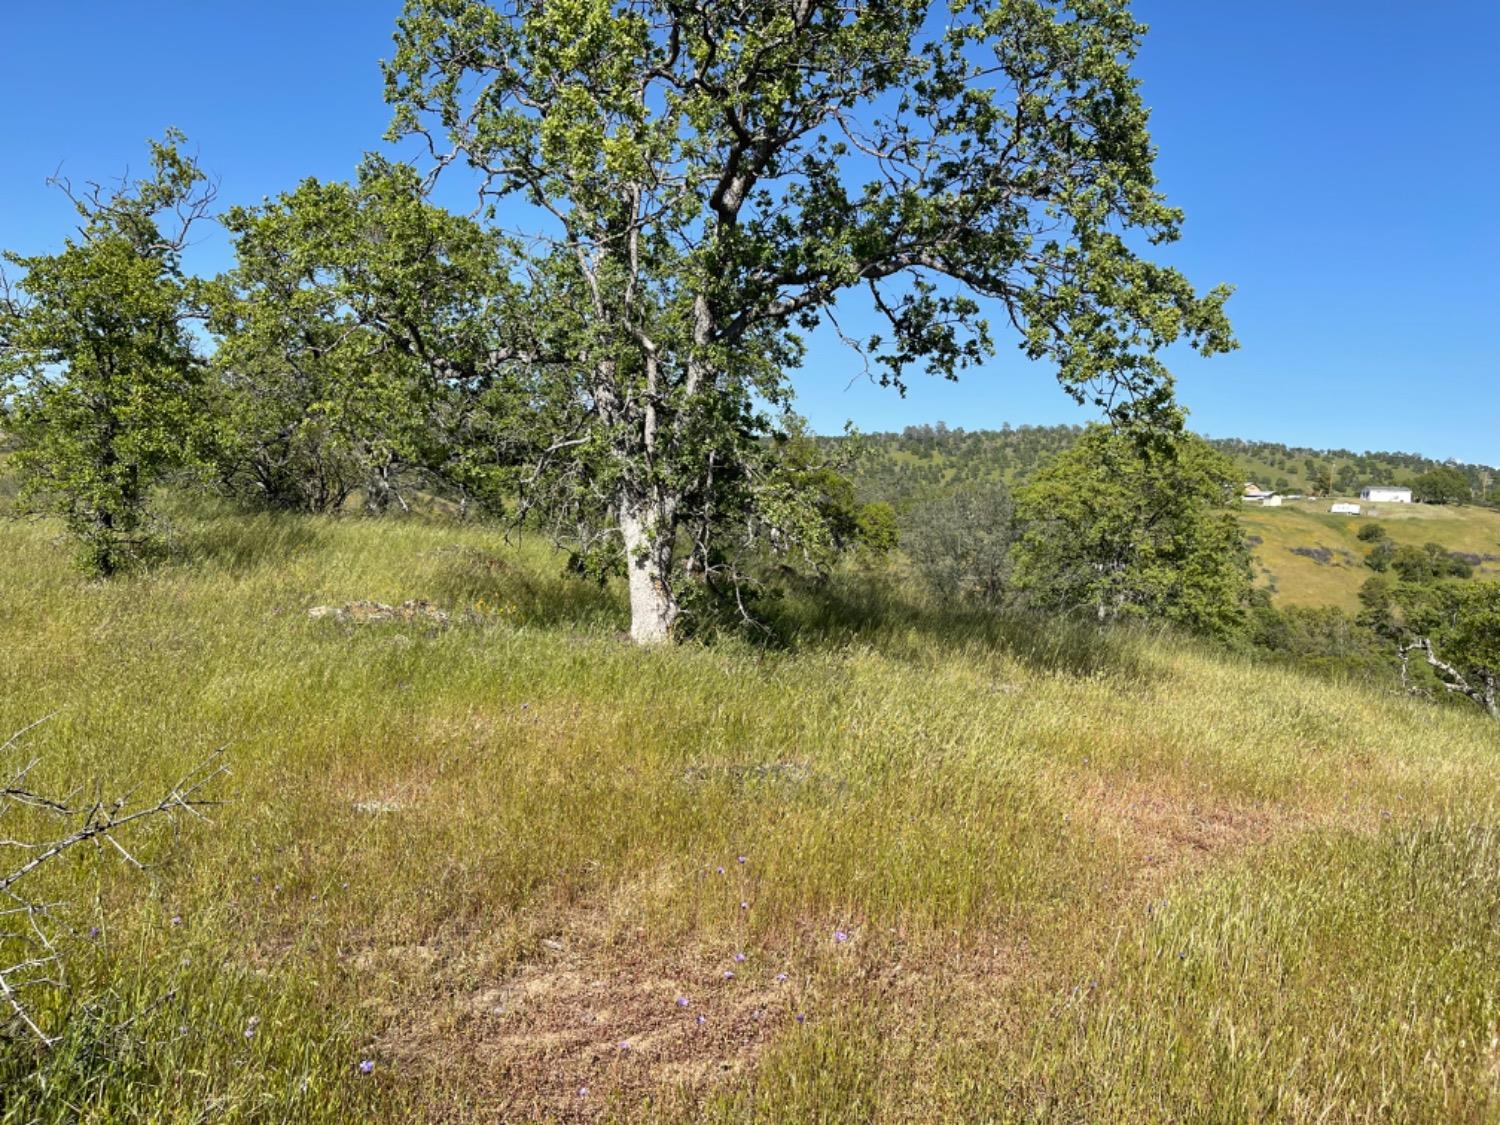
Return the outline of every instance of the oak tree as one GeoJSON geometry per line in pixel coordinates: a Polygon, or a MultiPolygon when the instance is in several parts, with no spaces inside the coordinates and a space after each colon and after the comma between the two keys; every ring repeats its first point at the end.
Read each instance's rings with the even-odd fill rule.
{"type": "Polygon", "coordinates": [[[1169,444],[1149,443],[1098,425],[1090,427],[1075,445],[1041,469],[1016,492],[1016,519],[1022,529],[1015,550],[1015,581],[1027,605],[1047,611],[1079,611],[1101,621],[1156,620],[1224,639],[1233,638],[1245,624],[1251,586],[1250,552],[1235,512],[1237,503],[1233,463],[1200,437],[1186,433],[1169,444]]]}
{"type": "Polygon", "coordinates": [[[173,131],[151,146],[151,175],[108,191],[96,182],[77,187],[62,179],[54,181],[69,197],[81,222],[58,253],[25,256],[7,251],[3,260],[23,272],[0,291],[0,393],[5,399],[5,423],[23,442],[15,458],[23,478],[22,498],[60,516],[79,543],[84,566],[103,578],[140,559],[154,543],[149,493],[169,472],[204,461],[211,440],[201,403],[205,367],[189,325],[198,314],[193,282],[183,273],[182,256],[192,227],[207,215],[215,191],[193,158],[182,153],[183,135],[173,131]]]}
{"type": "Polygon", "coordinates": [[[407,0],[386,74],[392,139],[421,138],[435,176],[466,168],[476,179],[486,219],[513,236],[541,315],[566,335],[564,355],[502,349],[487,362],[549,370],[568,388],[566,426],[538,442],[537,480],[575,489],[606,519],[628,565],[633,638],[654,643],[673,634],[689,573],[709,579],[720,565],[714,538],[741,528],[759,493],[759,457],[791,397],[786,373],[802,356],[802,332],[838,321],[835,306],[858,299],[880,328],[847,336],[878,380],[900,387],[914,368],[950,378],[992,352],[989,316],[999,315],[1031,359],[1050,361],[1066,391],[1128,420],[1153,419],[1170,403],[1170,378],[1157,353],[1183,337],[1206,354],[1232,347],[1222,287],[1200,296],[1180,273],[1150,260],[1143,248],[1176,239],[1182,218],[1157,189],[1146,110],[1130,68],[1144,29],[1121,0],[506,0],[407,0]]]}

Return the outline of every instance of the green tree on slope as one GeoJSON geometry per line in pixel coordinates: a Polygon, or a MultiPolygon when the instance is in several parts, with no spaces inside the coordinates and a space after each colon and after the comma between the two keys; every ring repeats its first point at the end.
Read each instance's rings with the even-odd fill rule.
{"type": "Polygon", "coordinates": [[[16,461],[23,478],[22,496],[40,508],[60,514],[79,543],[85,568],[106,578],[142,556],[153,542],[148,504],[150,490],[170,472],[200,460],[206,445],[201,396],[204,367],[189,331],[191,285],[183,275],[181,257],[191,226],[205,214],[215,194],[193,159],[181,154],[182,135],[172,132],[151,146],[151,176],[107,194],[96,184],[79,191],[60,180],[82,222],[60,253],[30,256],[7,252],[4,260],[25,272],[0,296],[0,386],[6,397],[6,424],[23,440],[16,461]]]}
{"type": "Polygon", "coordinates": [[[1016,547],[1015,581],[1028,605],[1048,610],[1083,610],[1102,622],[1121,619],[1159,619],[1197,632],[1228,638],[1244,627],[1251,580],[1248,548],[1233,509],[1236,493],[1233,463],[1195,435],[1184,434],[1165,449],[1096,424],[1075,445],[1042,468],[1017,493],[1017,521],[1023,530],[1016,547]]]}
{"type": "Polygon", "coordinates": [[[1500,717],[1500,582],[1471,582],[1450,581],[1427,585],[1403,584],[1396,589],[1395,601],[1400,611],[1400,624],[1404,635],[1399,647],[1404,672],[1411,653],[1420,653],[1447,691],[1467,697],[1485,709],[1491,716],[1500,717]]]}
{"type": "Polygon", "coordinates": [[[1437,504],[1461,504],[1470,500],[1471,492],[1469,482],[1464,473],[1450,466],[1442,466],[1424,473],[1415,480],[1413,487],[1414,498],[1421,502],[1437,504]]]}

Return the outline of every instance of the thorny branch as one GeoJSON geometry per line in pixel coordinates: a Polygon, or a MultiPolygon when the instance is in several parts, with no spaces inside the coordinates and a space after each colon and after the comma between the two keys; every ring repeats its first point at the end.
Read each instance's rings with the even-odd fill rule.
{"type": "MultiPolygon", "coordinates": [[[[32,1016],[25,1003],[26,991],[61,986],[66,982],[51,910],[59,904],[36,901],[21,892],[20,883],[77,846],[90,843],[101,850],[107,845],[135,869],[148,869],[117,836],[123,828],[159,816],[174,822],[181,814],[203,819],[203,809],[217,803],[202,795],[206,787],[226,772],[222,747],[182,776],[155,804],[131,807],[126,798],[75,803],[77,792],[61,797],[46,796],[33,788],[26,779],[37,763],[36,757],[11,770],[0,791],[0,823],[10,813],[25,808],[59,822],[59,831],[41,840],[0,838],[0,846],[22,850],[25,858],[10,870],[0,869],[0,948],[9,954],[0,965],[0,1002],[10,1009],[13,1021],[47,1048],[55,1043],[32,1016]]],[[[0,759],[15,748],[25,735],[54,716],[49,714],[16,732],[0,745],[0,759]]]]}

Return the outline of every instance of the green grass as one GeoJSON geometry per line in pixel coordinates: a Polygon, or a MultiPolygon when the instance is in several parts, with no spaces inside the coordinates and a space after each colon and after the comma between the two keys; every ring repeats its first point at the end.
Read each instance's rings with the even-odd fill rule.
{"type": "MultiPolygon", "coordinates": [[[[1352,613],[1359,610],[1358,589],[1373,572],[1362,563],[1370,545],[1357,539],[1357,530],[1367,522],[1380,523],[1396,543],[1418,545],[1435,542],[1447,549],[1483,556],[1500,556],[1500,511],[1469,506],[1397,505],[1365,505],[1361,516],[1333,515],[1327,510],[1334,500],[1291,501],[1276,509],[1246,505],[1240,516],[1247,533],[1261,538],[1254,550],[1258,582],[1274,587],[1273,600],[1282,606],[1336,606],[1352,613]],[[1334,557],[1327,563],[1293,553],[1293,548],[1330,548],[1334,557]]],[[[1500,577],[1500,561],[1488,561],[1476,571],[1476,577],[1500,577]]]]}
{"type": "Polygon", "coordinates": [[[178,519],[176,562],[104,586],[70,573],[52,524],[0,524],[1,730],[59,711],[25,740],[38,784],[153,795],[220,744],[232,765],[210,823],[132,837],[156,867],[145,877],[100,853],[52,869],[46,897],[67,900],[71,986],[37,1012],[64,1037],[51,1053],[16,1044],[0,1052],[1,1121],[657,1119],[720,1120],[1495,1120],[1500,963],[1494,948],[1500,737],[1484,717],[1225,657],[1172,638],[935,613],[865,581],[780,606],[781,644],[724,641],[645,653],[620,642],[620,594],[566,578],[545,548],[477,526],[222,514],[178,519]],[[360,599],[428,598],[454,615],[449,627],[310,621],[308,607],[360,599]]]}

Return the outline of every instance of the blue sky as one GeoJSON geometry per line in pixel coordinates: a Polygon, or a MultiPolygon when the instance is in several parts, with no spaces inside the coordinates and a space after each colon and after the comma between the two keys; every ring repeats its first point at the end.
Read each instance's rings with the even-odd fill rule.
{"type": "MultiPolygon", "coordinates": [[[[1138,68],[1159,146],[1162,186],[1188,216],[1184,239],[1164,254],[1203,288],[1224,280],[1239,287],[1230,309],[1243,349],[1208,361],[1176,356],[1180,396],[1201,432],[1317,446],[1407,450],[1500,464],[1500,51],[1500,3],[1484,0],[1137,0],[1136,11],[1151,27],[1138,68]]],[[[69,226],[67,206],[43,181],[58,167],[76,179],[110,176],[141,162],[145,140],[173,124],[185,130],[229,202],[253,202],[308,177],[346,178],[387,124],[377,60],[387,55],[398,0],[263,0],[255,4],[182,0],[10,0],[0,22],[0,246],[33,252],[54,247],[69,226]]],[[[940,420],[970,428],[1083,420],[1044,367],[1025,363],[1004,338],[997,359],[956,385],[916,378],[906,399],[860,380],[855,359],[820,337],[797,380],[802,410],[821,431],[837,431],[850,417],[865,431],[940,420]]],[[[222,243],[211,238],[196,252],[195,267],[210,271],[226,264],[222,243]]]]}

